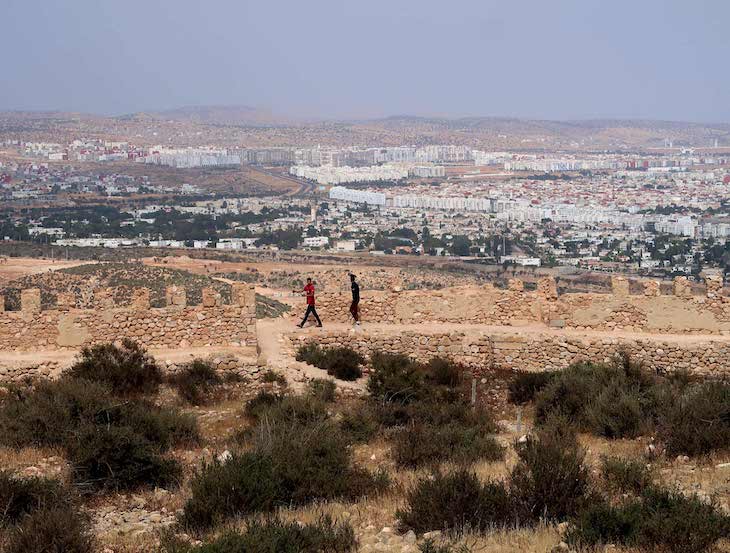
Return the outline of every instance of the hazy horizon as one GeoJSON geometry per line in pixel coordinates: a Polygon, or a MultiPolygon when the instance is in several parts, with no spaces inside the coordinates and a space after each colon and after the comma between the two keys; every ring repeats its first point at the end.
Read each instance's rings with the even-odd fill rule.
{"type": "Polygon", "coordinates": [[[723,68],[730,56],[730,40],[722,26],[730,17],[730,2],[709,0],[693,5],[677,0],[649,0],[643,3],[566,0],[555,3],[525,0],[508,4],[495,1],[457,0],[446,5],[435,0],[391,2],[377,0],[360,4],[320,1],[305,4],[286,0],[270,6],[248,1],[216,0],[202,4],[192,0],[144,2],[136,0],[115,4],[83,0],[50,4],[35,0],[6,0],[6,20],[11,23],[0,37],[7,86],[0,88],[0,111],[64,111],[115,116],[199,106],[246,106],[270,111],[276,117],[310,120],[354,120],[397,116],[434,117],[485,117],[573,121],[602,119],[647,120],[730,124],[730,76],[723,68]]]}

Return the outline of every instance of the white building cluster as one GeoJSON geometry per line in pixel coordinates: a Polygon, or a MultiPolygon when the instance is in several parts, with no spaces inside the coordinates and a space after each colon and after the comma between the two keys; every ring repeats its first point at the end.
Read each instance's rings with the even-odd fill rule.
{"type": "Polygon", "coordinates": [[[295,149],[293,158],[294,164],[313,167],[324,166],[342,167],[347,166],[351,167],[370,166],[381,164],[406,163],[453,163],[469,161],[472,159],[472,151],[465,146],[449,145],[431,145],[422,147],[407,146],[372,148],[357,148],[331,149],[319,147],[295,149]]]}
{"type": "Polygon", "coordinates": [[[504,163],[512,158],[512,154],[505,152],[487,152],[479,150],[472,150],[472,157],[476,166],[503,165],[504,163]]]}
{"type": "Polygon", "coordinates": [[[336,186],[330,189],[329,194],[330,199],[354,203],[362,203],[375,206],[386,206],[386,194],[374,192],[348,189],[344,187],[336,186]]]}
{"type": "Polygon", "coordinates": [[[445,167],[436,165],[417,165],[409,168],[409,176],[424,178],[445,177],[445,167]]]}
{"type": "Polygon", "coordinates": [[[661,216],[654,221],[655,227],[658,232],[695,238],[697,234],[698,224],[696,219],[690,216],[673,217],[669,216],[661,216]]]}
{"type": "Polygon", "coordinates": [[[290,173],[298,177],[314,181],[323,185],[335,185],[344,183],[367,182],[390,181],[395,181],[407,178],[409,174],[408,168],[389,165],[366,167],[344,167],[322,166],[318,167],[300,166],[295,166],[290,167],[290,173]]]}
{"type": "Polygon", "coordinates": [[[178,168],[215,167],[235,166],[241,164],[241,157],[237,154],[230,154],[225,150],[201,149],[167,149],[155,148],[148,155],[136,158],[136,162],[141,163],[157,165],[161,165],[178,168]]]}
{"type": "Polygon", "coordinates": [[[494,200],[487,198],[461,197],[455,196],[448,197],[413,195],[397,195],[387,199],[386,205],[401,208],[452,210],[475,212],[484,212],[486,213],[494,211],[494,200]]]}
{"type": "Polygon", "coordinates": [[[512,171],[529,171],[548,172],[571,171],[589,170],[618,169],[626,167],[626,163],[615,159],[575,159],[559,158],[557,159],[524,159],[505,161],[504,166],[505,170],[512,171]]]}

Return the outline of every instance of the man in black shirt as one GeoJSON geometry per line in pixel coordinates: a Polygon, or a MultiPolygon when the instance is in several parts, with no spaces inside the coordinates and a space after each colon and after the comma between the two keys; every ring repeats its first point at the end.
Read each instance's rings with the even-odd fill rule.
{"type": "Polygon", "coordinates": [[[360,326],[359,316],[359,312],[360,290],[354,274],[350,274],[352,297],[352,302],[350,308],[350,312],[354,319],[355,325],[360,326]]]}

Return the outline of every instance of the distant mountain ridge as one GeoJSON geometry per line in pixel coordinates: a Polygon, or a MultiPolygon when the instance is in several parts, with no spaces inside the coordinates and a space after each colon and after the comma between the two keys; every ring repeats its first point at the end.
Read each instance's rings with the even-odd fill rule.
{"type": "Polygon", "coordinates": [[[157,111],[140,112],[123,116],[125,118],[132,118],[149,117],[153,119],[166,120],[208,125],[243,126],[259,126],[280,125],[292,123],[285,118],[274,115],[271,111],[265,109],[242,105],[200,105],[198,106],[183,106],[167,110],[157,111]]]}
{"type": "Polygon", "coordinates": [[[295,119],[278,115],[267,109],[243,105],[199,105],[113,116],[57,111],[16,111],[0,112],[0,133],[13,137],[25,131],[36,140],[42,135],[44,139],[52,140],[61,132],[77,135],[106,135],[128,139],[145,137],[150,142],[159,141],[157,137],[169,132],[168,138],[176,136],[181,125],[196,129],[203,144],[229,139],[238,144],[251,144],[268,146],[325,144],[346,146],[368,144],[387,145],[452,143],[487,149],[543,150],[556,149],[609,150],[631,148],[663,148],[669,140],[676,147],[711,148],[717,139],[720,147],[730,148],[730,123],[706,123],[636,119],[553,120],[490,116],[455,117],[404,115],[365,119],[295,119]],[[279,128],[277,133],[268,133],[269,126],[279,128]]]}

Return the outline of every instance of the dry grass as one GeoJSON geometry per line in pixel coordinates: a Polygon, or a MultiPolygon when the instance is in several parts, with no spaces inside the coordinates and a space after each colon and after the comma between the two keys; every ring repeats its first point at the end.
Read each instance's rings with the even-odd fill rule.
{"type": "Polygon", "coordinates": [[[64,458],[62,451],[50,448],[32,448],[28,447],[17,450],[7,447],[0,447],[0,470],[6,470],[26,476],[45,476],[58,478],[66,482],[70,481],[70,466],[64,458]]]}

